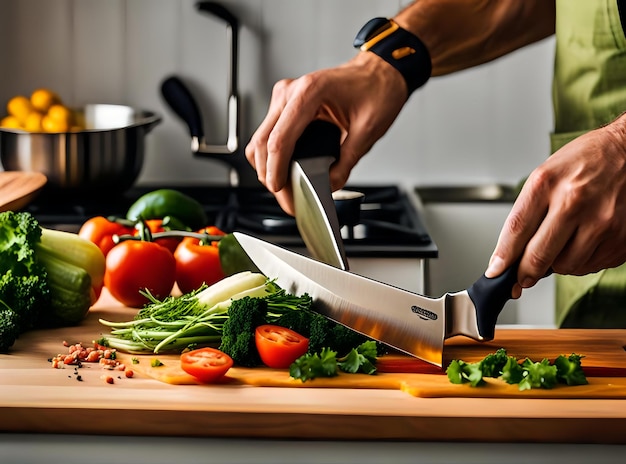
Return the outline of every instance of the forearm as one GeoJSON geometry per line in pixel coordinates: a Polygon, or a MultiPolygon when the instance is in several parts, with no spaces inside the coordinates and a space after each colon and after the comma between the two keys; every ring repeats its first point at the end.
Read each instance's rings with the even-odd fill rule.
{"type": "Polygon", "coordinates": [[[417,0],[394,17],[399,25],[417,35],[425,44],[431,55],[433,76],[442,75],[481,64],[492,60],[519,48],[547,37],[554,33],[555,16],[555,0],[417,0]]]}

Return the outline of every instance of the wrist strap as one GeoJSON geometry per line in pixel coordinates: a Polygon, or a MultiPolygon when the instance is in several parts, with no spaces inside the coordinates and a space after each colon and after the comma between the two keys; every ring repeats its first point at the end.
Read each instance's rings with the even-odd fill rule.
{"type": "Polygon", "coordinates": [[[376,54],[389,63],[401,73],[407,84],[409,95],[428,81],[432,72],[432,65],[429,52],[421,40],[413,34],[398,26],[394,21],[383,18],[374,18],[363,27],[355,39],[354,46],[363,51],[370,51],[376,54]]]}

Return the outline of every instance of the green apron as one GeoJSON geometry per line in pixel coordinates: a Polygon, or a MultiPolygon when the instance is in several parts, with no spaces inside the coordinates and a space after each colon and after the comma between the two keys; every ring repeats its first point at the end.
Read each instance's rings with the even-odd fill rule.
{"type": "MultiPolygon", "coordinates": [[[[551,137],[551,148],[553,152],[580,135],[612,121],[626,110],[626,37],[621,23],[616,0],[556,0],[556,47],[553,92],[555,130],[551,137]]],[[[626,328],[626,264],[619,267],[584,276],[556,276],[556,324],[561,327],[607,328],[626,328]]]]}

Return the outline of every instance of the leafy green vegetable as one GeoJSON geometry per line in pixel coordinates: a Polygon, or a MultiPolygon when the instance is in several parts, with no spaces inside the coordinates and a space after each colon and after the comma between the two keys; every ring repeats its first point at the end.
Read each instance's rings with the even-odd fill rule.
{"type": "Polygon", "coordinates": [[[265,324],[268,308],[267,302],[264,299],[247,297],[239,300],[233,301],[228,311],[228,318],[224,323],[222,333],[221,343],[219,349],[230,356],[237,365],[248,367],[254,367],[261,364],[261,359],[256,347],[255,338],[255,329],[259,326],[265,324]]]}
{"type": "Polygon", "coordinates": [[[500,378],[509,384],[519,384],[523,380],[524,376],[524,370],[516,358],[512,356],[509,356],[505,365],[502,370],[502,374],[500,378]]]}
{"type": "Polygon", "coordinates": [[[505,349],[500,349],[495,353],[489,354],[479,362],[469,363],[459,360],[453,360],[446,370],[449,381],[455,384],[469,383],[473,388],[485,384],[484,377],[498,378],[510,384],[518,384],[520,390],[539,388],[551,389],[559,383],[570,385],[582,385],[588,383],[581,366],[581,360],[582,356],[573,354],[568,357],[562,355],[556,358],[553,365],[547,358],[539,362],[534,362],[527,358],[521,364],[514,356],[507,356],[505,349]]]}
{"type": "Polygon", "coordinates": [[[359,372],[371,375],[376,372],[376,365],[377,353],[376,342],[370,340],[363,343],[356,348],[352,348],[348,354],[341,358],[337,359],[337,363],[340,370],[349,373],[355,373],[359,372]]]}
{"type": "Polygon", "coordinates": [[[321,349],[320,353],[308,353],[302,356],[292,363],[289,370],[291,378],[299,379],[303,382],[319,377],[333,377],[338,375],[339,370],[348,373],[355,373],[359,372],[371,375],[376,373],[377,346],[376,342],[372,340],[368,340],[355,348],[351,349],[348,354],[340,358],[337,358],[337,352],[327,347],[321,349]]]}
{"type": "Polygon", "coordinates": [[[494,353],[488,354],[480,363],[480,368],[484,377],[498,377],[501,373],[509,358],[505,350],[501,348],[494,353]]]}
{"type": "MultiPolygon", "coordinates": [[[[371,339],[329,319],[314,311],[306,309],[302,311],[295,311],[287,312],[271,323],[288,328],[296,332],[309,339],[309,354],[319,353],[324,348],[328,348],[338,353],[345,353],[371,339]]],[[[376,342],[377,350],[378,353],[384,353],[387,349],[382,343],[376,342]]]]}
{"type": "MultiPolygon", "coordinates": [[[[133,320],[124,322],[113,322],[100,319],[100,323],[112,328],[111,335],[107,339],[110,346],[119,350],[133,353],[146,352],[180,352],[191,346],[219,345],[222,341],[224,325],[230,318],[230,308],[235,301],[248,298],[246,305],[255,305],[254,299],[263,299],[267,307],[265,323],[271,323],[287,312],[299,311],[310,307],[311,299],[309,295],[295,296],[287,293],[273,282],[261,274],[245,271],[225,278],[213,285],[179,296],[170,296],[160,301],[147,292],[145,294],[151,302],[140,310],[133,320]]],[[[237,324],[230,324],[235,327],[232,331],[243,330],[235,328],[237,324]]],[[[250,335],[254,337],[254,327],[250,335]]]]}
{"type": "Polygon", "coordinates": [[[121,322],[112,322],[101,319],[100,323],[111,328],[111,333],[106,342],[113,348],[130,353],[152,352],[157,353],[165,351],[180,352],[191,345],[202,346],[220,343],[223,324],[228,318],[228,309],[233,301],[248,296],[267,296],[279,290],[262,275],[248,272],[244,272],[226,278],[211,286],[205,286],[195,291],[179,296],[169,296],[160,301],[148,292],[144,293],[150,301],[131,321],[121,322]]]}
{"type": "Polygon", "coordinates": [[[32,328],[36,325],[40,312],[50,303],[50,290],[47,283],[47,273],[45,267],[37,260],[35,252],[36,246],[41,240],[41,228],[33,216],[27,213],[18,213],[10,211],[0,213],[0,306],[3,310],[3,316],[0,320],[0,346],[5,352],[11,346],[20,334],[32,328]]]}
{"type": "Polygon", "coordinates": [[[446,372],[451,383],[457,384],[468,383],[473,387],[481,385],[484,383],[482,372],[480,368],[480,363],[467,363],[461,360],[453,360],[448,367],[446,372]]]}
{"type": "Polygon", "coordinates": [[[568,357],[561,355],[555,359],[554,364],[557,368],[557,378],[568,385],[583,385],[588,383],[585,375],[581,367],[581,360],[583,356],[573,353],[568,357]]]}
{"type": "Polygon", "coordinates": [[[292,363],[289,369],[290,376],[295,379],[299,379],[303,382],[319,377],[333,377],[338,375],[337,353],[329,348],[323,348],[320,353],[308,354],[302,356],[292,363]]]}
{"type": "Polygon", "coordinates": [[[6,352],[14,343],[20,334],[20,331],[18,323],[18,314],[8,307],[3,308],[0,304],[0,352],[6,352]]]}
{"type": "Polygon", "coordinates": [[[534,388],[539,388],[552,389],[557,383],[557,370],[556,366],[551,365],[549,360],[545,359],[539,362],[534,362],[526,358],[522,364],[523,374],[523,378],[519,383],[519,390],[524,390],[534,388]]]}

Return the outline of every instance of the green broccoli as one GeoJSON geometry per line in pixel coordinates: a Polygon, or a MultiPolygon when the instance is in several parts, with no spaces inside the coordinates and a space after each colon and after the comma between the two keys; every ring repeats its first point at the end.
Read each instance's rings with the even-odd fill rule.
{"type": "Polygon", "coordinates": [[[228,318],[224,323],[222,333],[221,343],[219,349],[230,356],[237,365],[248,367],[254,367],[261,364],[261,360],[258,352],[256,348],[255,337],[255,328],[266,323],[266,317],[268,308],[267,301],[263,298],[244,297],[244,298],[232,301],[228,311],[228,318]]]}
{"type": "Polygon", "coordinates": [[[18,332],[21,333],[32,328],[36,325],[40,313],[50,302],[50,292],[47,280],[47,271],[43,264],[37,259],[35,251],[41,240],[42,230],[34,217],[27,213],[17,213],[10,211],[0,213],[0,302],[5,309],[10,308],[17,317],[3,318],[0,329],[1,334],[0,345],[10,347],[13,343],[10,335],[13,331],[13,324],[17,325],[18,332]]]}
{"type": "Polygon", "coordinates": [[[0,309],[0,353],[7,352],[19,336],[20,332],[18,322],[18,315],[11,309],[7,307],[0,309]]]}

